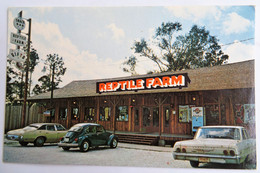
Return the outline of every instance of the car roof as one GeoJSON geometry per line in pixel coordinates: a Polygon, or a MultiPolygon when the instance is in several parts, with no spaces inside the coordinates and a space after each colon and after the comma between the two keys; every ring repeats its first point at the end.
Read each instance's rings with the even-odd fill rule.
{"type": "Polygon", "coordinates": [[[200,128],[243,128],[245,127],[239,126],[203,126],[200,128]]]}
{"type": "Polygon", "coordinates": [[[100,126],[100,124],[92,123],[79,123],[74,125],[75,126],[90,126],[88,125],[96,126],[100,126]]]}
{"type": "Polygon", "coordinates": [[[36,126],[49,125],[62,125],[58,123],[31,123],[33,124],[29,124],[32,125],[36,126]]]}

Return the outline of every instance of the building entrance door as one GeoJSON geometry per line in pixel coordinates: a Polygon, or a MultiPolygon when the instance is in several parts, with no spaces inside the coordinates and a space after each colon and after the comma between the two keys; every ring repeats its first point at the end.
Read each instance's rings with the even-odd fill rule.
{"type": "Polygon", "coordinates": [[[140,115],[139,117],[140,112],[139,108],[134,108],[134,113],[133,111],[134,117],[134,130],[135,132],[139,132],[140,130],[140,115]]]}
{"type": "Polygon", "coordinates": [[[143,121],[142,126],[144,131],[147,132],[158,132],[159,130],[159,108],[157,107],[143,107],[143,113],[142,111],[143,121]]]}
{"type": "Polygon", "coordinates": [[[170,133],[170,122],[171,110],[169,106],[165,107],[163,109],[163,118],[164,122],[163,125],[164,131],[162,132],[166,133],[170,133]]]}

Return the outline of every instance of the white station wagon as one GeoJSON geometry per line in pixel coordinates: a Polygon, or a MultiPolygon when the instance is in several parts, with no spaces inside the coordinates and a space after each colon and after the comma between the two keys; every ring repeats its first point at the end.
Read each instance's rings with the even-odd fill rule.
{"type": "Polygon", "coordinates": [[[199,128],[193,140],[191,140],[176,142],[173,149],[173,158],[176,160],[189,160],[192,167],[198,167],[200,163],[212,163],[235,164],[239,165],[244,168],[246,162],[251,155],[254,156],[256,151],[256,143],[255,139],[249,139],[247,132],[243,127],[237,126],[205,126],[200,128],[199,128]]]}

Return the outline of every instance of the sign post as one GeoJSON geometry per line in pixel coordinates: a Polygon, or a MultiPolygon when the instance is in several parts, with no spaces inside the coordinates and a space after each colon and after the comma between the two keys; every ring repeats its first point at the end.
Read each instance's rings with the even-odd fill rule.
{"type": "Polygon", "coordinates": [[[27,97],[28,83],[28,79],[29,67],[30,51],[31,34],[31,33],[31,18],[27,20],[29,23],[28,36],[28,40],[27,55],[25,70],[26,70],[25,81],[24,95],[23,108],[22,117],[21,124],[23,128],[25,125],[26,108],[27,97]]]}
{"type": "Polygon", "coordinates": [[[15,49],[10,49],[9,54],[7,57],[11,60],[15,61],[16,65],[16,67],[20,70],[25,70],[26,73],[25,76],[24,95],[23,106],[21,122],[21,126],[24,127],[25,125],[26,110],[27,104],[28,83],[29,64],[30,62],[30,53],[31,33],[31,17],[30,19],[26,19],[22,18],[22,11],[20,11],[18,15],[19,16],[15,18],[13,22],[14,27],[17,29],[17,33],[11,33],[10,38],[10,43],[14,44],[18,47],[15,49]],[[26,36],[21,35],[21,30],[25,29],[25,19],[29,24],[28,33],[26,34],[28,37],[28,41],[26,40],[26,36]],[[23,50],[20,50],[20,46],[25,47],[27,43],[27,58],[23,50]],[[24,68],[24,64],[25,62],[25,66],[24,68]]]}

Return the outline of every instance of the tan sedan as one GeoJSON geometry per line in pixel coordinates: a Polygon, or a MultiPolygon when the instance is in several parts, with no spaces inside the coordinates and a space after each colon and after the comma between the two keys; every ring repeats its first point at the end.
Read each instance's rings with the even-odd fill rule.
{"type": "Polygon", "coordinates": [[[35,146],[40,147],[44,145],[44,143],[55,143],[59,142],[62,137],[67,133],[67,131],[61,124],[53,123],[35,123],[25,127],[25,128],[9,131],[6,136],[6,139],[19,141],[19,142],[22,146],[26,146],[29,143],[34,143],[35,146]]]}

